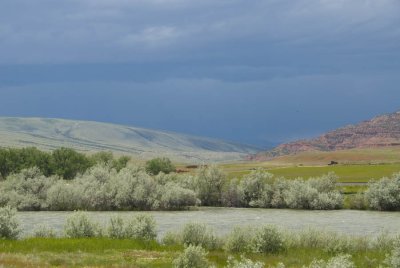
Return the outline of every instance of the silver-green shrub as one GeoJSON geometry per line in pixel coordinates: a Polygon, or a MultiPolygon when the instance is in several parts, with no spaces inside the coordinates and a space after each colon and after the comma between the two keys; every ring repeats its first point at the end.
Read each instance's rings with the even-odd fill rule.
{"type": "Polygon", "coordinates": [[[107,236],[111,238],[118,239],[122,239],[126,238],[125,225],[124,219],[118,216],[114,216],[110,218],[109,223],[107,227],[107,236]]]}
{"type": "Polygon", "coordinates": [[[78,211],[79,212],[74,212],[71,216],[67,218],[66,224],[64,226],[64,232],[67,238],[87,238],[101,236],[101,230],[99,226],[94,222],[90,219],[87,213],[78,211]]]}
{"type": "Polygon", "coordinates": [[[251,252],[255,251],[254,239],[255,231],[253,228],[249,227],[241,227],[237,226],[233,228],[233,229],[225,238],[225,250],[232,253],[242,253],[251,252]]]}
{"type": "Polygon", "coordinates": [[[71,211],[75,210],[82,209],[81,205],[82,189],[79,187],[75,187],[74,181],[69,181],[59,180],[53,185],[49,189],[47,193],[47,198],[46,202],[47,202],[50,210],[61,211],[71,211]]]}
{"type": "Polygon", "coordinates": [[[256,262],[246,258],[243,256],[242,255],[240,260],[237,260],[235,259],[231,256],[228,257],[228,262],[226,268],[263,268],[264,266],[264,264],[260,262],[256,262]]]}
{"type": "Polygon", "coordinates": [[[308,266],[303,266],[303,268],[355,268],[355,266],[351,259],[351,255],[340,255],[327,260],[329,261],[319,260],[315,260],[308,266]]]}
{"type": "Polygon", "coordinates": [[[0,207],[0,239],[17,239],[21,231],[19,227],[19,224],[17,219],[16,218],[16,210],[10,207],[10,206],[6,206],[4,207],[0,207]]]}
{"type": "Polygon", "coordinates": [[[369,183],[367,191],[365,193],[365,197],[369,208],[377,210],[386,210],[393,211],[400,210],[400,173],[396,173],[398,174],[394,174],[392,178],[383,178],[378,181],[372,181],[369,183]]]}
{"type": "Polygon", "coordinates": [[[204,224],[196,223],[188,223],[183,227],[182,236],[181,234],[182,239],[182,243],[187,246],[190,245],[199,246],[203,246],[201,247],[209,249],[213,249],[217,248],[218,244],[218,238],[217,238],[212,230],[204,224]]]}
{"type": "Polygon", "coordinates": [[[146,214],[141,213],[136,215],[133,218],[127,222],[125,229],[125,234],[126,238],[128,238],[148,241],[156,239],[157,235],[156,228],[156,223],[153,216],[146,214]]]}
{"type": "Polygon", "coordinates": [[[392,250],[390,255],[386,257],[385,262],[386,266],[387,264],[389,268],[400,268],[400,238],[398,238],[394,245],[394,247],[392,250]]]}
{"type": "Polygon", "coordinates": [[[262,227],[257,230],[255,235],[254,240],[255,251],[261,253],[276,253],[284,250],[285,248],[284,239],[283,235],[277,228],[273,226],[268,225],[262,227]]]}
{"type": "Polygon", "coordinates": [[[54,238],[57,236],[55,230],[45,225],[40,225],[36,227],[33,232],[33,237],[38,238],[54,238]]]}
{"type": "Polygon", "coordinates": [[[214,165],[210,165],[212,166],[206,167],[206,166],[199,168],[195,177],[194,178],[194,187],[196,191],[198,198],[201,200],[201,204],[205,206],[217,206],[222,204],[222,198],[224,187],[227,181],[226,176],[221,169],[214,165]]]}
{"type": "Polygon", "coordinates": [[[169,210],[187,208],[185,207],[194,206],[200,203],[200,200],[196,198],[196,193],[192,190],[183,188],[178,184],[173,182],[169,182],[162,186],[161,185],[160,193],[161,191],[160,204],[160,208],[169,210]]]}
{"type": "Polygon", "coordinates": [[[0,183],[0,205],[9,205],[18,209],[19,210],[43,210],[48,208],[46,200],[48,189],[58,180],[54,177],[45,177],[37,167],[33,167],[31,168],[25,169],[16,174],[12,174],[5,180],[0,183]]]}
{"type": "Polygon", "coordinates": [[[343,205],[343,196],[335,188],[336,177],[332,172],[319,178],[313,178],[308,180],[298,179],[288,182],[287,187],[284,191],[284,199],[287,207],[295,209],[315,209],[319,210],[334,209],[340,209],[343,205]]]}
{"type": "Polygon", "coordinates": [[[183,253],[178,256],[173,262],[173,267],[176,268],[206,268],[210,266],[210,265],[206,257],[207,256],[207,252],[200,246],[196,246],[190,245],[185,249],[183,253]]]}
{"type": "Polygon", "coordinates": [[[295,232],[291,232],[286,234],[285,240],[288,247],[312,248],[316,248],[321,249],[330,254],[340,254],[347,253],[359,250],[365,250],[372,245],[368,242],[365,237],[357,237],[341,235],[337,233],[333,232],[326,231],[314,229],[308,229],[303,231],[295,232]]]}
{"type": "Polygon", "coordinates": [[[258,207],[263,208],[282,208],[305,209],[315,209],[319,210],[334,209],[340,209],[343,205],[343,195],[335,189],[336,177],[332,172],[319,178],[314,178],[306,180],[300,178],[295,180],[286,180],[282,178],[274,178],[273,175],[262,170],[257,170],[252,172],[248,175],[244,176],[240,183],[239,187],[243,194],[243,202],[244,206],[258,207]]]}

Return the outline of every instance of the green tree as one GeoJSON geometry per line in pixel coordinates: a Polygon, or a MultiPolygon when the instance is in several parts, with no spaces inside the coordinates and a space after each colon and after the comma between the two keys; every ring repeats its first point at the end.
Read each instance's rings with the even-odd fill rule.
{"type": "Polygon", "coordinates": [[[175,171],[175,166],[174,166],[169,158],[164,157],[162,158],[155,158],[146,162],[146,172],[151,175],[157,175],[161,172],[168,174],[171,172],[175,171]]]}
{"type": "Polygon", "coordinates": [[[54,150],[52,154],[52,166],[54,169],[55,174],[59,175],[65,179],[73,179],[78,173],[82,173],[86,171],[90,166],[91,168],[91,163],[90,159],[83,154],[69,148],[59,148],[61,149],[54,150]]]}

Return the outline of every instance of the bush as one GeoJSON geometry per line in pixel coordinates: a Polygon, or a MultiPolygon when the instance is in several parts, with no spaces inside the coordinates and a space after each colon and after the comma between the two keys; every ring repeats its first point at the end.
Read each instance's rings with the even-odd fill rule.
{"type": "Polygon", "coordinates": [[[230,234],[226,237],[225,242],[225,248],[228,252],[237,253],[243,253],[250,252],[254,251],[254,230],[249,227],[234,227],[230,234]]]}
{"type": "Polygon", "coordinates": [[[208,249],[213,249],[217,248],[218,243],[218,239],[217,238],[211,229],[208,228],[205,224],[193,223],[189,223],[184,226],[182,234],[182,243],[187,246],[190,245],[197,246],[201,246],[208,249]]]}
{"type": "Polygon", "coordinates": [[[0,207],[0,239],[17,239],[21,231],[19,227],[19,224],[16,218],[16,210],[8,206],[4,207],[0,207]]]}
{"type": "Polygon", "coordinates": [[[283,236],[277,229],[276,227],[272,226],[265,226],[257,230],[254,240],[256,251],[260,253],[276,253],[281,251],[285,248],[283,236]]]}
{"type": "Polygon", "coordinates": [[[260,262],[253,262],[253,261],[242,256],[241,257],[240,261],[238,260],[236,260],[230,256],[228,258],[228,266],[227,264],[226,268],[263,268],[264,266],[264,264],[260,262]]]}
{"type": "Polygon", "coordinates": [[[328,260],[327,262],[323,260],[315,260],[307,267],[310,268],[355,268],[354,264],[351,260],[351,256],[349,255],[339,255],[328,260]]]}
{"type": "Polygon", "coordinates": [[[65,235],[70,238],[87,238],[101,236],[101,231],[98,225],[89,219],[88,215],[84,212],[75,212],[69,217],[68,217],[65,225],[64,228],[65,235]]]}
{"type": "Polygon", "coordinates": [[[197,195],[201,201],[201,204],[205,206],[217,206],[221,205],[223,200],[222,196],[225,184],[227,181],[226,176],[217,166],[213,165],[209,167],[201,167],[194,178],[194,183],[197,195]]]}
{"type": "Polygon", "coordinates": [[[46,201],[48,205],[50,210],[59,211],[70,211],[80,209],[84,209],[81,206],[81,197],[83,196],[81,187],[75,187],[74,182],[68,182],[61,180],[59,180],[47,190],[47,199],[46,201]]]}
{"type": "Polygon", "coordinates": [[[334,185],[335,176],[331,173],[320,178],[316,178],[305,181],[302,179],[298,179],[288,182],[287,185],[288,186],[284,191],[284,198],[285,202],[289,208],[298,209],[316,209],[320,210],[333,209],[340,209],[343,205],[343,196],[338,191],[334,190],[334,185]]]}
{"type": "Polygon", "coordinates": [[[33,237],[38,238],[55,238],[56,236],[56,232],[51,228],[47,226],[43,225],[38,225],[33,232],[33,237]]]}
{"type": "Polygon", "coordinates": [[[190,245],[192,246],[187,247],[182,254],[177,257],[173,262],[173,267],[178,268],[205,268],[210,266],[206,257],[207,256],[207,252],[200,246],[194,246],[190,245]]]}
{"type": "Polygon", "coordinates": [[[110,218],[109,224],[107,228],[107,233],[108,237],[116,239],[122,239],[126,238],[125,225],[124,221],[121,217],[117,216],[115,216],[110,218]]]}
{"type": "Polygon", "coordinates": [[[164,209],[170,209],[168,210],[176,209],[180,209],[196,205],[201,202],[196,198],[196,194],[193,190],[183,188],[177,184],[172,182],[170,182],[161,187],[160,207],[164,209]]]}
{"type": "Polygon", "coordinates": [[[400,210],[400,173],[393,175],[392,179],[384,178],[378,181],[374,182],[374,181],[370,182],[367,190],[365,193],[365,197],[367,201],[368,205],[371,209],[379,210],[383,210],[394,211],[400,210]]]}
{"type": "Polygon", "coordinates": [[[396,241],[395,245],[392,251],[391,250],[391,255],[387,256],[385,260],[385,265],[386,263],[389,267],[390,268],[400,268],[400,238],[396,241]]]}
{"type": "Polygon", "coordinates": [[[161,172],[168,174],[175,171],[175,166],[174,166],[169,158],[164,157],[162,158],[155,158],[146,162],[146,166],[145,168],[147,173],[151,175],[157,175],[161,172]]]}
{"type": "Polygon", "coordinates": [[[37,167],[31,167],[33,168],[23,169],[19,173],[8,176],[7,180],[0,182],[0,205],[9,205],[18,209],[19,210],[40,210],[47,209],[47,205],[46,201],[48,189],[54,184],[57,179],[54,177],[45,177],[37,167]]]}
{"type": "Polygon", "coordinates": [[[156,228],[156,223],[153,216],[152,216],[148,214],[139,214],[135,216],[127,223],[125,230],[125,234],[127,238],[137,239],[142,240],[148,241],[156,239],[157,235],[156,228]]]}

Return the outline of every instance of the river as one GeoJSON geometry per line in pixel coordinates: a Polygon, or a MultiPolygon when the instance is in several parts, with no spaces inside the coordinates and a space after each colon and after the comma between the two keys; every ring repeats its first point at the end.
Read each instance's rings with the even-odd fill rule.
{"type": "MultiPolygon", "coordinates": [[[[231,230],[236,225],[256,225],[272,224],[282,228],[293,230],[309,228],[316,228],[348,234],[359,235],[369,235],[374,236],[384,231],[393,234],[400,234],[400,212],[385,212],[367,211],[347,210],[325,211],[296,210],[280,209],[225,208],[206,208],[202,207],[194,211],[164,212],[144,212],[153,215],[157,223],[158,234],[161,236],[166,232],[172,230],[179,230],[185,223],[192,222],[204,223],[214,228],[217,234],[225,234],[231,230]]],[[[37,225],[44,224],[54,229],[61,234],[66,218],[74,212],[18,212],[17,216],[20,222],[25,236],[31,234],[37,225]]],[[[119,215],[124,218],[128,218],[140,212],[88,212],[90,217],[94,220],[102,224],[106,224],[110,217],[115,215],[119,215]]]]}

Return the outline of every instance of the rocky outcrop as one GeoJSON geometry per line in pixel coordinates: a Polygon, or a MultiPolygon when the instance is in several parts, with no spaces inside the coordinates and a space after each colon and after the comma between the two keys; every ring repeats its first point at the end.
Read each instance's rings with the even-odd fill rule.
{"type": "Polygon", "coordinates": [[[294,154],[310,151],[331,151],[361,148],[372,148],[394,146],[400,146],[400,112],[390,114],[382,115],[355,125],[350,125],[327,133],[317,138],[308,140],[301,140],[289,143],[283,144],[269,151],[260,153],[256,155],[251,156],[250,159],[257,160],[264,160],[279,156],[294,154]]]}

